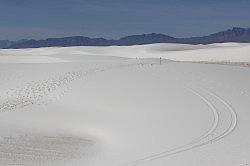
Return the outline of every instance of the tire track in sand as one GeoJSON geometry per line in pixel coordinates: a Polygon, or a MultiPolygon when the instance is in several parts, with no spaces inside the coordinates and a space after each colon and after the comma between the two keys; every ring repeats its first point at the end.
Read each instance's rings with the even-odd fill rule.
{"type": "MultiPolygon", "coordinates": [[[[158,159],[168,157],[176,154],[195,149],[196,148],[218,141],[222,139],[228,135],[233,132],[237,125],[237,115],[235,111],[231,105],[226,101],[222,98],[218,96],[218,95],[203,88],[202,88],[200,92],[191,88],[185,86],[187,90],[188,90],[192,93],[198,97],[212,110],[214,118],[213,119],[212,127],[204,134],[188,143],[172,149],[158,153],[153,154],[133,161],[122,164],[122,166],[128,166],[137,165],[148,162],[158,159]],[[222,119],[226,118],[219,115],[225,113],[230,114],[229,125],[227,125],[223,124],[222,119]],[[217,109],[221,106],[225,108],[226,109],[217,109]],[[221,128],[227,128],[220,130],[221,126],[223,127],[221,128]],[[211,97],[211,100],[207,99],[211,97]],[[212,102],[215,101],[217,102],[212,102]]],[[[158,76],[154,74],[154,76],[158,76]]]]}

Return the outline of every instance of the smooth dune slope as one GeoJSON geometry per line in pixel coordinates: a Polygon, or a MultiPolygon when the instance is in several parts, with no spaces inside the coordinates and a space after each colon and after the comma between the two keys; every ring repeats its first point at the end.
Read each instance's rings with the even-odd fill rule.
{"type": "Polygon", "coordinates": [[[136,165],[149,166],[169,165],[174,166],[218,166],[225,165],[229,166],[246,165],[250,159],[250,136],[249,132],[250,120],[249,104],[250,94],[250,68],[235,66],[208,64],[198,64],[185,62],[175,62],[169,60],[188,61],[211,61],[249,62],[248,52],[250,48],[249,44],[231,44],[192,45],[161,44],[125,47],[86,47],[48,48],[13,50],[0,50],[0,165],[47,166],[128,166],[136,165]],[[167,58],[160,61],[158,57],[167,58]]]}

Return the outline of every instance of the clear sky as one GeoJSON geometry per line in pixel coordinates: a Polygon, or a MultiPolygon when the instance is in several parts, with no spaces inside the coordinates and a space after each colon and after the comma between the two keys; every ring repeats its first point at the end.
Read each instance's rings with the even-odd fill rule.
{"type": "Polygon", "coordinates": [[[0,39],[9,39],[14,40],[24,38],[33,38],[38,39],[50,37],[60,37],[65,36],[80,35],[93,37],[118,38],[122,36],[146,33],[162,33],[176,37],[183,37],[204,35],[233,27],[250,27],[250,0],[0,0],[0,39]]]}

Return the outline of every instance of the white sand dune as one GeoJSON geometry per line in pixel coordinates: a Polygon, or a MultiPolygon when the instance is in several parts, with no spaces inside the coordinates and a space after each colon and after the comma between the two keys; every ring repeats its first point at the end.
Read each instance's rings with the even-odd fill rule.
{"type": "Polygon", "coordinates": [[[86,47],[48,48],[13,50],[0,50],[0,158],[0,165],[47,166],[130,166],[134,165],[151,166],[169,165],[174,166],[191,166],[195,165],[204,166],[226,166],[245,165],[250,161],[250,135],[247,130],[250,125],[249,101],[250,97],[250,68],[245,67],[210,64],[198,64],[185,62],[174,62],[169,60],[187,61],[210,61],[249,62],[248,49],[250,52],[250,44],[245,44],[231,43],[227,44],[197,45],[159,44],[141,46],[121,47],[86,47]],[[159,57],[170,59],[160,61],[159,57]]]}

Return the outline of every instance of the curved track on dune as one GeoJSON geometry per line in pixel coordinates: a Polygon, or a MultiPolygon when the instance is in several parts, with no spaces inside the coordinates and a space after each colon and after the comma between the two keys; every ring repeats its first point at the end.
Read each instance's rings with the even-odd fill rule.
{"type": "Polygon", "coordinates": [[[235,111],[232,106],[225,101],[225,100],[214,93],[204,89],[201,89],[202,93],[197,91],[190,88],[188,88],[189,91],[201,99],[205,104],[209,106],[209,107],[213,113],[213,122],[211,128],[201,136],[200,137],[193,140],[187,144],[165,151],[158,153],[153,154],[149,156],[136,160],[123,164],[121,165],[124,166],[128,166],[137,165],[148,162],[158,159],[170,156],[176,154],[191,150],[220,140],[228,135],[233,132],[237,125],[237,115],[235,111]],[[219,116],[223,110],[224,113],[226,111],[229,115],[230,113],[229,125],[225,126],[226,125],[222,123],[222,119],[226,117],[219,116]],[[221,106],[226,108],[220,110],[216,107],[219,105],[213,102],[213,101],[208,99],[208,98],[212,98],[218,102],[219,102],[221,106]],[[225,129],[219,129],[222,128],[218,126],[220,126],[225,127],[225,129]]]}

